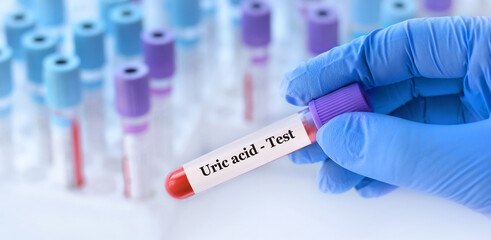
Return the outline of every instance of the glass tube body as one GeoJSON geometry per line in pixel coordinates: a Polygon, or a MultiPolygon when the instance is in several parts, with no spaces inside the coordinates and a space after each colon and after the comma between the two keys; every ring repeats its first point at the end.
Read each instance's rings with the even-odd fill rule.
{"type": "Polygon", "coordinates": [[[12,129],[11,99],[11,96],[0,98],[0,178],[9,178],[13,176],[14,170],[14,163],[12,129]]]}
{"type": "Polygon", "coordinates": [[[149,198],[154,195],[154,189],[152,181],[151,164],[149,153],[149,128],[148,117],[146,114],[145,116],[133,118],[122,118],[123,130],[123,161],[124,193],[125,197],[136,200],[143,200],[149,198]]]}
{"type": "Polygon", "coordinates": [[[38,84],[30,83],[29,88],[29,94],[31,99],[30,106],[30,112],[32,113],[30,121],[32,128],[32,134],[34,141],[34,148],[35,156],[37,160],[34,164],[43,167],[47,166],[51,161],[51,144],[49,126],[49,112],[44,102],[44,87],[38,84]]]}
{"type": "Polygon", "coordinates": [[[51,135],[54,174],[55,180],[59,185],[69,188],[78,188],[84,185],[82,146],[81,136],[79,106],[65,109],[50,109],[51,135]]]}
{"type": "Polygon", "coordinates": [[[105,131],[105,117],[104,92],[103,81],[105,72],[103,67],[98,69],[90,70],[81,70],[81,77],[83,88],[82,114],[84,143],[86,155],[86,159],[94,159],[101,160],[104,158],[106,150],[105,131]]]}
{"type": "Polygon", "coordinates": [[[246,47],[245,52],[244,76],[243,83],[244,105],[244,117],[247,122],[262,123],[268,122],[269,118],[269,112],[268,96],[270,87],[269,84],[269,57],[268,46],[262,47],[246,47]]]}
{"type": "Polygon", "coordinates": [[[172,116],[172,104],[170,96],[172,89],[172,78],[158,79],[150,79],[151,97],[151,102],[152,106],[150,115],[151,137],[151,141],[153,145],[151,150],[152,156],[161,170],[166,168],[170,159],[172,159],[172,116]]]}

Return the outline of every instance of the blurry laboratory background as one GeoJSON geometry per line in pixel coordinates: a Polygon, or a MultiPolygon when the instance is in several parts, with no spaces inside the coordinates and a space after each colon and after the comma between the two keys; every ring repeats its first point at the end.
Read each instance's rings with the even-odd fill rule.
{"type": "Polygon", "coordinates": [[[285,157],[207,192],[182,201],[171,199],[164,190],[166,173],[178,166],[300,109],[287,104],[279,95],[279,84],[285,72],[308,59],[355,38],[411,18],[459,15],[491,15],[491,1],[484,0],[212,0],[6,0],[0,3],[2,32],[0,36],[0,239],[310,239],[490,239],[491,223],[484,217],[454,203],[418,192],[402,189],[378,199],[362,199],[353,191],[339,195],[328,195],[318,192],[315,177],[318,165],[295,166],[285,157]]]}

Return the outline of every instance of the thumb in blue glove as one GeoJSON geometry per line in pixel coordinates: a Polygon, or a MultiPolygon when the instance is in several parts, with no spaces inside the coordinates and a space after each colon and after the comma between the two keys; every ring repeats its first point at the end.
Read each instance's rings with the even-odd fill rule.
{"type": "Polygon", "coordinates": [[[491,102],[491,18],[455,17],[452,18],[422,19],[412,20],[381,30],[325,53],[301,65],[286,76],[282,83],[281,89],[286,100],[294,105],[304,105],[312,100],[353,82],[360,82],[367,91],[367,96],[375,113],[348,113],[334,118],[319,130],[317,136],[318,143],[297,151],[290,156],[295,163],[323,162],[318,174],[319,187],[323,192],[341,193],[353,188],[364,197],[377,197],[390,192],[399,187],[415,189],[452,200],[491,217],[491,120],[488,120],[491,102]]]}

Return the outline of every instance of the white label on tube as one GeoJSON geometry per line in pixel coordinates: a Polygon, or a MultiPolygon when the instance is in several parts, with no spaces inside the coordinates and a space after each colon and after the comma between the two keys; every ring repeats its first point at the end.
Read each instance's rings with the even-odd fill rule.
{"type": "Polygon", "coordinates": [[[288,154],[312,143],[302,123],[301,116],[297,113],[262,129],[250,135],[229,144],[183,165],[184,170],[194,193],[199,193],[215,186],[288,154]]]}

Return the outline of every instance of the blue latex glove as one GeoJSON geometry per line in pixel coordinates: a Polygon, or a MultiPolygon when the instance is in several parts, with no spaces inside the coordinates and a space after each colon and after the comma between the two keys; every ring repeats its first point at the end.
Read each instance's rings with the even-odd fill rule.
{"type": "Polygon", "coordinates": [[[313,144],[290,155],[294,163],[306,163],[323,162],[318,173],[319,189],[324,192],[341,193],[353,188],[363,197],[377,197],[390,192],[399,186],[434,194],[454,201],[491,217],[491,122],[489,118],[491,106],[491,17],[453,17],[451,18],[417,19],[401,23],[355,40],[348,44],[333,49],[302,64],[286,76],[281,85],[282,93],[288,102],[303,106],[312,100],[353,82],[360,82],[367,91],[367,96],[375,113],[349,113],[338,116],[319,129],[317,136],[318,144],[313,144]]]}

